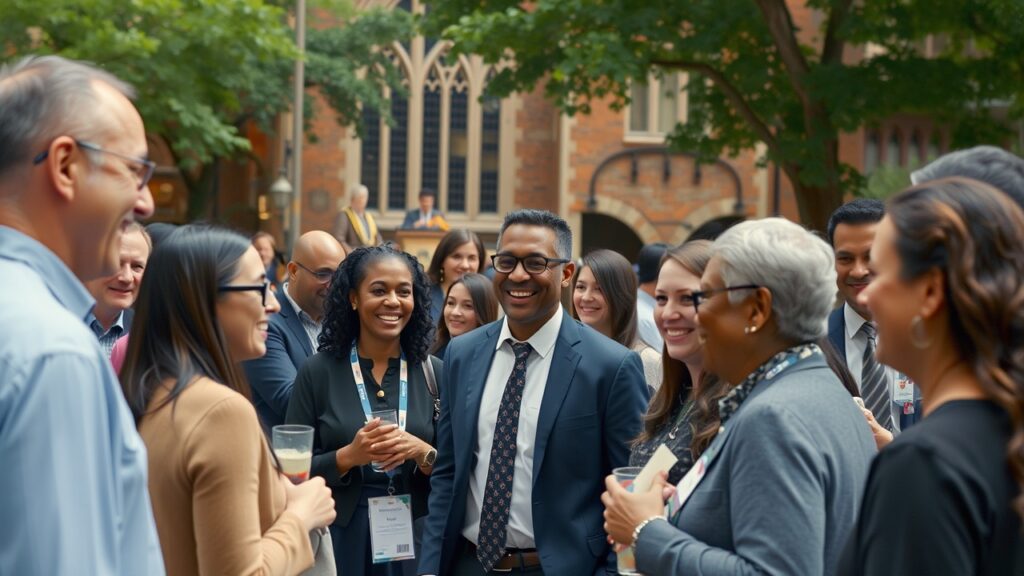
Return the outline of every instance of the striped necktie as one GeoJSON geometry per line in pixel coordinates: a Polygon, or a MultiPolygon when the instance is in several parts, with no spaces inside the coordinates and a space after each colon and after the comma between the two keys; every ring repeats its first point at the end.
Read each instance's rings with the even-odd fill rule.
{"type": "Polygon", "coordinates": [[[864,352],[861,375],[860,392],[866,406],[872,413],[876,421],[886,430],[893,431],[893,418],[889,387],[885,366],[878,362],[875,355],[877,333],[874,325],[866,321],[862,326],[861,330],[867,338],[867,345],[864,352]]]}

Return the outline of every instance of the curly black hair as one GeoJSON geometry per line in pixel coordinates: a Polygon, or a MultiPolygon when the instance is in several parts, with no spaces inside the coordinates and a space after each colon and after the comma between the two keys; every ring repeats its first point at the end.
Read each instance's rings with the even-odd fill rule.
{"type": "Polygon", "coordinates": [[[360,323],[358,313],[352,309],[349,296],[352,291],[356,290],[364,279],[369,265],[387,258],[395,258],[407,265],[412,275],[414,306],[409,321],[402,331],[400,337],[401,348],[409,362],[418,363],[426,359],[433,344],[435,328],[431,318],[430,283],[422,267],[416,258],[393,247],[389,242],[380,246],[360,247],[350,252],[335,273],[325,301],[325,310],[319,341],[319,351],[347,360],[352,344],[360,334],[360,323]]]}

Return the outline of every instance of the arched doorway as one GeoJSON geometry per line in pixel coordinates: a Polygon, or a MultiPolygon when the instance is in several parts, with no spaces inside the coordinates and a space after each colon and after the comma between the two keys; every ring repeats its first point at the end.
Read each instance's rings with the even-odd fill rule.
{"type": "Polygon", "coordinates": [[[580,254],[584,255],[593,250],[604,248],[612,250],[621,254],[631,262],[633,262],[643,245],[641,238],[627,225],[618,219],[604,214],[593,212],[583,212],[582,217],[582,231],[580,240],[581,250],[580,254]]]}

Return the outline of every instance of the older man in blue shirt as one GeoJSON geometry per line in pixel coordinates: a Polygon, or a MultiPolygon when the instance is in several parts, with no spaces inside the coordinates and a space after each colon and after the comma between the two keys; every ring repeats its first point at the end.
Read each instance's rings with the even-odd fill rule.
{"type": "Polygon", "coordinates": [[[130,101],[132,89],[100,69],[52,56],[26,59],[0,70],[0,279],[0,424],[0,461],[5,467],[0,483],[0,574],[161,575],[164,569],[147,491],[147,456],[117,380],[99,344],[84,322],[95,303],[81,282],[111,274],[118,268],[121,235],[134,218],[150,216],[154,203],[146,185],[152,174],[142,120],[130,101]]]}

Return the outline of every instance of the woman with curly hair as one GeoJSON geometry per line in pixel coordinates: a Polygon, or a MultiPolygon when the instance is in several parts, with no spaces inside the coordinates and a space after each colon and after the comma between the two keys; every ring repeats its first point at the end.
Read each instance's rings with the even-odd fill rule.
{"type": "Polygon", "coordinates": [[[450,339],[497,320],[499,304],[491,280],[482,274],[468,273],[452,283],[448,290],[441,319],[438,323],[437,335],[432,353],[442,359],[450,339]]]}
{"type": "Polygon", "coordinates": [[[718,402],[728,390],[727,384],[717,377],[703,371],[703,351],[696,329],[696,317],[691,294],[700,289],[700,278],[710,258],[711,241],[696,240],[668,250],[662,260],[656,287],[654,319],[665,344],[661,357],[663,369],[663,381],[654,395],[640,435],[631,450],[630,466],[643,466],[661,444],[666,444],[680,460],[669,472],[668,481],[673,485],[678,483],[715,436],[719,427],[718,402]]]}
{"type": "Polygon", "coordinates": [[[324,478],[333,492],[338,516],[331,527],[339,573],[347,576],[415,574],[415,561],[372,564],[368,499],[393,494],[411,494],[413,518],[425,515],[430,475],[436,454],[434,447],[433,400],[427,383],[428,361],[439,382],[441,363],[428,355],[434,330],[427,307],[429,284],[416,258],[385,245],[359,248],[348,255],[334,275],[325,305],[319,352],[307,360],[297,374],[286,418],[287,423],[314,426],[314,451],[311,473],[324,478]],[[396,410],[400,424],[386,424],[370,414],[380,410],[396,410]]]}
{"type": "Polygon", "coordinates": [[[443,313],[447,293],[453,283],[467,273],[482,273],[485,263],[486,252],[480,239],[474,232],[463,229],[457,229],[449,232],[441,239],[433,255],[427,270],[427,275],[431,283],[430,289],[431,315],[432,320],[436,326],[443,313]]]}
{"type": "Polygon", "coordinates": [[[891,198],[871,249],[871,264],[876,276],[858,298],[870,309],[877,329],[877,360],[911,377],[921,390],[924,419],[895,439],[873,459],[856,527],[841,560],[839,574],[891,574],[1010,575],[1024,571],[1024,542],[1021,519],[1024,514],[1024,232],[1024,214],[1007,195],[987,185],[963,178],[948,178],[913,187],[891,198]]]}

